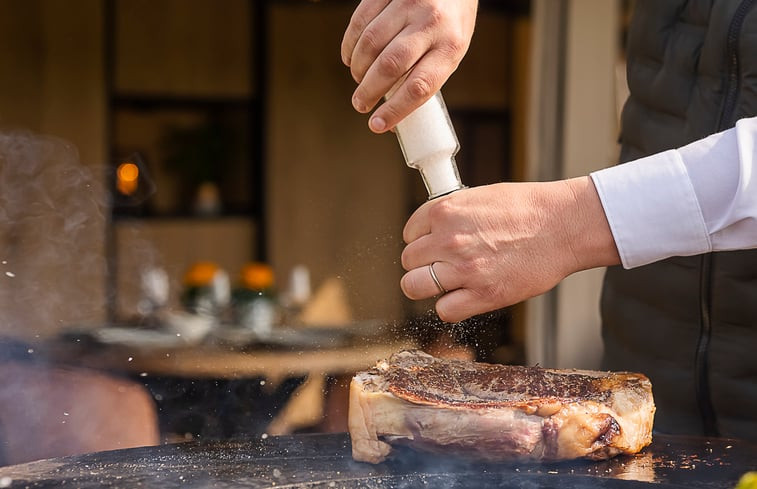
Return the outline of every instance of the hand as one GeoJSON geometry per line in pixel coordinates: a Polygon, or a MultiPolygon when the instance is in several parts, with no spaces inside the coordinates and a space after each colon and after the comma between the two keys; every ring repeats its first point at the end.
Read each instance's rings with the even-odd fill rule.
{"type": "Polygon", "coordinates": [[[598,196],[590,177],[545,183],[504,183],[462,190],[424,204],[411,216],[404,229],[404,239],[407,245],[402,254],[402,263],[407,272],[401,280],[401,288],[408,298],[418,300],[432,297],[440,292],[430,275],[428,265],[434,263],[434,270],[441,284],[448,292],[437,299],[436,310],[441,319],[448,322],[457,322],[474,315],[498,309],[546,292],[571,273],[590,268],[620,263],[618,253],[598,196]]]}
{"type": "Polygon", "coordinates": [[[374,132],[381,133],[389,130],[437,92],[459,64],[469,46],[475,23],[477,0],[362,0],[353,15],[343,38],[341,50],[343,62],[350,67],[352,75],[359,85],[353,95],[352,104],[359,113],[367,113],[407,74],[388,100],[377,109],[369,121],[369,126],[374,132]]]}

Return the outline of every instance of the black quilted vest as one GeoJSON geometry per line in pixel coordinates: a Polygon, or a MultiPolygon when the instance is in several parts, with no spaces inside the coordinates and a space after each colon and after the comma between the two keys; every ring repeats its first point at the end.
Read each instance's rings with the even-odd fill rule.
{"type": "MultiPolygon", "coordinates": [[[[660,432],[730,436],[757,440],[757,250],[713,253],[694,257],[678,257],[630,270],[612,266],[606,273],[601,304],[605,350],[604,368],[644,372],[651,378],[657,406],[655,429],[660,432]]],[[[738,119],[757,115],[757,0],[638,0],[628,37],[628,78],[631,95],[622,112],[622,162],[678,147],[733,126],[738,119]]]]}

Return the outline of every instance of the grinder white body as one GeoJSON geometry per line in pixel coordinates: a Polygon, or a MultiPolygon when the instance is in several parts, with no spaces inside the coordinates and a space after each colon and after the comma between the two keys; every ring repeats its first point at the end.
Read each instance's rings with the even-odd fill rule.
{"type": "Polygon", "coordinates": [[[420,171],[430,199],[444,195],[464,187],[461,181],[455,160],[455,156],[459,149],[459,144],[446,107],[440,91],[399,123],[395,130],[407,165],[420,171]]]}

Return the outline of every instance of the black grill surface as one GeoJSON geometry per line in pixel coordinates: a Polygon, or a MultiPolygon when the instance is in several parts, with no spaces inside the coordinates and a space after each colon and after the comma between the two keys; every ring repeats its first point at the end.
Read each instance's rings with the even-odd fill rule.
{"type": "Polygon", "coordinates": [[[623,456],[604,462],[577,461],[545,464],[523,463],[482,464],[418,453],[408,449],[398,450],[392,459],[382,464],[374,465],[355,462],[351,458],[349,437],[345,434],[327,435],[298,435],[254,440],[186,443],[113,451],[47,460],[0,468],[0,487],[21,488],[179,488],[296,488],[353,489],[393,488],[476,489],[499,488],[593,488],[622,489],[639,487],[666,488],[732,488],[744,472],[757,469],[757,446],[745,442],[734,440],[656,436],[652,445],[636,456],[623,456]]]}

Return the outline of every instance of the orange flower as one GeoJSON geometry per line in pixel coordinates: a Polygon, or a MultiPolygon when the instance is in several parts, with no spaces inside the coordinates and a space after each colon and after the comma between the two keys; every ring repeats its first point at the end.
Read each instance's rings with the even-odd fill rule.
{"type": "Polygon", "coordinates": [[[210,285],[215,275],[219,269],[218,265],[212,262],[197,262],[188,269],[184,277],[184,285],[190,287],[197,287],[210,285]]]}
{"type": "Polygon", "coordinates": [[[241,285],[247,288],[255,290],[263,290],[271,287],[274,282],[274,276],[272,268],[266,264],[262,263],[254,262],[245,265],[242,269],[240,275],[240,279],[241,285]]]}

